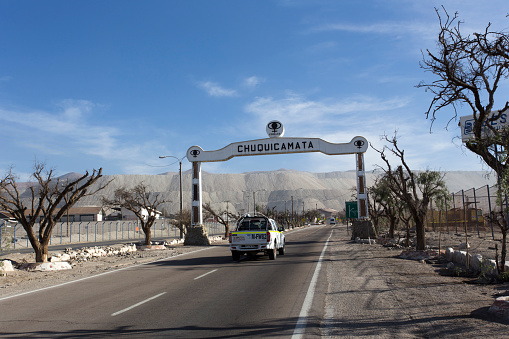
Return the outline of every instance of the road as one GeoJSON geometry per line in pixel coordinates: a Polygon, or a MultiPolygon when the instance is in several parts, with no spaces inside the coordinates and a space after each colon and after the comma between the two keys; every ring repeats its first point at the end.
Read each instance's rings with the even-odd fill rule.
{"type": "Polygon", "coordinates": [[[0,338],[97,338],[110,337],[230,338],[255,337],[298,338],[342,338],[346,337],[383,338],[497,338],[506,336],[509,320],[496,319],[487,312],[497,295],[506,295],[509,287],[505,284],[483,285],[473,284],[467,279],[446,274],[441,267],[398,258],[399,251],[391,251],[379,245],[363,245],[352,242],[345,226],[314,226],[287,232],[287,253],[273,261],[266,257],[246,258],[233,263],[227,246],[213,246],[168,259],[115,271],[22,295],[0,298],[0,338]]]}
{"type": "Polygon", "coordinates": [[[320,259],[332,231],[330,226],[304,228],[287,234],[286,254],[273,261],[264,256],[245,258],[233,263],[227,246],[218,246],[180,256],[175,258],[120,270],[33,293],[0,300],[0,334],[6,337],[54,338],[59,337],[73,338],[114,337],[190,337],[194,338],[263,337],[299,337],[302,333],[311,336],[320,334],[324,309],[327,274],[320,270],[321,263],[320,259]]]}

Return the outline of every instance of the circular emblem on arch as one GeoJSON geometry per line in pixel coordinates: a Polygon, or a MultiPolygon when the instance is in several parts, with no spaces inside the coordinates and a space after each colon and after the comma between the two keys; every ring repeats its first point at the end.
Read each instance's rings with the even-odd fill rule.
{"type": "Polygon", "coordinates": [[[356,140],[354,143],[354,147],[355,146],[360,149],[361,148],[363,147],[365,143],[364,141],[359,139],[360,140],[356,140]]]}
{"type": "Polygon", "coordinates": [[[194,157],[195,159],[200,153],[201,152],[197,149],[194,149],[190,151],[190,155],[194,157]]]}
{"type": "Polygon", "coordinates": [[[284,129],[283,125],[280,121],[274,120],[268,123],[266,127],[266,131],[269,137],[272,138],[277,138],[282,137],[284,133],[284,129]]]}

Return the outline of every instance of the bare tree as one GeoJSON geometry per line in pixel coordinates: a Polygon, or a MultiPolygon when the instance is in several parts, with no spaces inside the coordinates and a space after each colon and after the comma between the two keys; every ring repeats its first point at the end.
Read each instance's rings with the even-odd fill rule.
{"type": "Polygon", "coordinates": [[[231,219],[235,220],[236,216],[232,213],[226,210],[224,210],[220,212],[216,212],[210,205],[210,203],[206,203],[204,204],[203,205],[203,209],[212,216],[221,224],[225,226],[225,230],[224,239],[228,238],[229,234],[229,220],[231,219]],[[228,216],[227,217],[226,221],[223,217],[223,214],[224,215],[228,216]]]}
{"type": "MultiPolygon", "coordinates": [[[[398,215],[400,210],[404,208],[402,201],[398,199],[394,192],[390,188],[390,179],[385,175],[375,179],[375,183],[368,189],[368,194],[371,198],[372,204],[378,218],[385,218],[389,223],[389,237],[394,239],[394,232],[397,226],[399,220],[398,215]]],[[[371,216],[371,209],[370,214],[371,216]]]]}
{"type": "Polygon", "coordinates": [[[158,215],[158,207],[163,204],[169,202],[163,199],[161,193],[149,193],[146,184],[141,183],[130,189],[125,187],[121,187],[115,190],[113,199],[103,198],[102,201],[105,206],[114,207],[121,207],[133,212],[139,221],[142,229],[145,235],[144,245],[151,245],[151,228],[156,220],[158,215]]]}
{"type": "Polygon", "coordinates": [[[388,186],[398,199],[405,203],[414,221],[416,229],[416,250],[424,250],[426,246],[425,235],[425,225],[424,223],[430,199],[437,197],[444,196],[447,191],[443,176],[439,172],[428,170],[416,173],[410,169],[404,157],[404,150],[400,149],[397,143],[396,133],[393,138],[389,138],[385,135],[383,139],[393,146],[390,148],[386,146],[381,150],[371,147],[379,153],[387,168],[383,169],[388,186]],[[398,158],[401,163],[394,170],[387,157],[386,150],[398,158]]]}
{"type": "Polygon", "coordinates": [[[398,216],[401,221],[405,227],[405,232],[406,230],[405,237],[405,247],[410,247],[410,234],[412,217],[410,213],[409,213],[407,209],[403,209],[399,211],[398,216]]]}
{"type": "MultiPolygon", "coordinates": [[[[384,223],[383,225],[384,211],[383,206],[379,202],[373,190],[373,186],[367,188],[368,206],[369,216],[372,222],[377,234],[379,234],[383,229],[384,223]]],[[[346,208],[345,211],[346,213],[346,208]]]]}
{"type": "Polygon", "coordinates": [[[509,138],[501,138],[500,133],[508,133],[496,129],[490,122],[498,120],[504,114],[508,114],[509,102],[503,95],[495,95],[502,81],[507,79],[509,72],[509,34],[505,32],[493,32],[489,23],[483,32],[464,36],[461,31],[461,22],[458,18],[458,12],[452,18],[442,6],[443,14],[436,8],[440,26],[440,31],[437,42],[438,47],[436,53],[428,50],[424,53],[421,68],[435,75],[437,79],[431,82],[421,82],[417,87],[424,88],[434,95],[426,114],[433,124],[439,111],[445,108],[452,107],[455,115],[449,121],[458,118],[458,110],[466,110],[465,115],[472,114],[474,119],[473,133],[474,137],[465,144],[468,149],[481,157],[499,176],[503,176],[508,166],[508,157],[498,157],[496,145],[502,145],[507,153],[509,138]],[[502,103],[495,107],[495,97],[503,99],[502,103]],[[485,133],[483,129],[489,129],[492,133],[485,133]]]}
{"type": "Polygon", "coordinates": [[[22,225],[35,252],[36,262],[46,262],[48,258],[48,247],[52,232],[57,223],[69,209],[77,203],[82,197],[93,195],[107,186],[109,182],[90,191],[91,186],[102,176],[102,168],[93,171],[91,175],[87,172],[75,180],[62,180],[55,178],[53,169],[47,170],[45,163],[35,163],[33,175],[36,184],[28,188],[29,198],[22,198],[22,194],[16,182],[16,177],[11,168],[6,175],[0,181],[0,208],[8,213],[22,225]],[[38,222],[38,231],[34,230],[38,222]]]}
{"type": "Polygon", "coordinates": [[[185,209],[178,213],[177,214],[175,218],[176,224],[175,226],[179,229],[180,233],[180,239],[183,239],[185,235],[187,232],[187,227],[191,225],[191,210],[189,209],[185,209]]]}

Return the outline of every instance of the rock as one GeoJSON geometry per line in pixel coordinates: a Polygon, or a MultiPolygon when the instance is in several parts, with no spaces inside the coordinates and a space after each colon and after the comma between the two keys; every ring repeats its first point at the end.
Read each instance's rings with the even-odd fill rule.
{"type": "Polygon", "coordinates": [[[206,228],[202,225],[196,225],[188,228],[188,231],[185,238],[184,245],[206,246],[210,245],[210,240],[209,240],[206,228]]]}
{"type": "Polygon", "coordinates": [[[491,306],[488,311],[498,317],[506,319],[509,319],[509,297],[505,296],[503,297],[498,297],[491,306]]]}
{"type": "Polygon", "coordinates": [[[44,271],[61,270],[72,269],[72,266],[67,262],[46,262],[42,263],[26,263],[21,266],[20,269],[30,271],[44,271]]]}
{"type": "Polygon", "coordinates": [[[466,256],[466,252],[462,251],[455,251],[453,255],[453,262],[455,262],[455,263],[463,266],[466,267],[467,258],[466,256]]]}
{"type": "Polygon", "coordinates": [[[459,246],[460,251],[461,250],[466,250],[464,249],[470,248],[470,244],[467,242],[463,242],[465,243],[461,243],[459,246]]]}
{"type": "Polygon", "coordinates": [[[445,256],[446,260],[451,262],[452,260],[453,262],[454,249],[450,247],[448,248],[447,248],[445,252],[445,256]]]}
{"type": "Polygon", "coordinates": [[[71,256],[69,254],[65,253],[56,253],[58,254],[53,254],[49,260],[51,262],[56,262],[67,261],[71,260],[71,256]]]}
{"type": "Polygon", "coordinates": [[[12,265],[12,262],[8,260],[4,260],[0,262],[0,274],[2,274],[6,272],[10,272],[14,271],[14,269],[12,265]]]}
{"type": "Polygon", "coordinates": [[[165,245],[143,245],[138,247],[140,251],[160,250],[162,250],[166,249],[165,245]]]}
{"type": "Polygon", "coordinates": [[[482,269],[482,271],[488,276],[494,277],[498,276],[498,272],[496,266],[496,261],[494,260],[485,258],[485,259],[482,260],[482,265],[481,263],[482,269]]]}
{"type": "Polygon", "coordinates": [[[481,254],[476,254],[472,256],[471,255],[470,264],[470,268],[471,272],[476,273],[481,273],[482,263],[483,258],[481,254]]]}
{"type": "Polygon", "coordinates": [[[358,237],[364,239],[373,238],[375,237],[375,233],[374,228],[370,220],[366,220],[364,221],[355,221],[352,225],[352,234],[351,238],[352,240],[357,238],[358,237]]]}

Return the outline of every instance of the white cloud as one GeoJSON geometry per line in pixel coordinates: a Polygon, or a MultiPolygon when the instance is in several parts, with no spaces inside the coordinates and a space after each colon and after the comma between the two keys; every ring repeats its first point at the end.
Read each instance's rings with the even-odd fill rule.
{"type": "Polygon", "coordinates": [[[243,86],[248,88],[251,89],[255,88],[257,86],[265,81],[265,79],[256,76],[252,76],[243,80],[243,86]]]}
{"type": "Polygon", "coordinates": [[[436,27],[432,27],[428,24],[413,22],[380,22],[382,23],[359,24],[337,23],[330,23],[316,26],[311,29],[312,32],[341,31],[362,34],[383,34],[398,35],[407,34],[418,35],[426,37],[434,37],[436,34],[436,27]]]}
{"type": "Polygon", "coordinates": [[[281,99],[275,99],[271,97],[263,97],[257,98],[245,107],[245,111],[253,115],[263,122],[267,122],[274,119],[285,121],[293,125],[301,125],[311,129],[313,125],[323,127],[340,125],[347,126],[352,124],[357,125],[369,116],[376,120],[379,112],[395,110],[399,109],[408,105],[410,99],[397,97],[388,99],[379,99],[374,97],[364,96],[357,96],[340,100],[327,99],[320,101],[309,100],[302,96],[290,94],[286,97],[281,99]]]}
{"type": "Polygon", "coordinates": [[[198,82],[197,85],[201,88],[205,90],[209,96],[216,97],[234,97],[238,95],[237,91],[232,89],[227,89],[222,87],[217,83],[209,81],[204,81],[202,82],[198,82]]]}
{"type": "Polygon", "coordinates": [[[57,105],[63,109],[57,113],[35,110],[26,112],[0,109],[0,121],[12,130],[20,131],[24,138],[19,138],[16,142],[33,149],[43,150],[52,154],[73,154],[78,148],[83,154],[97,155],[108,160],[116,154],[117,142],[116,137],[121,134],[116,128],[96,125],[89,122],[87,115],[97,105],[85,100],[65,100],[57,105]]]}

